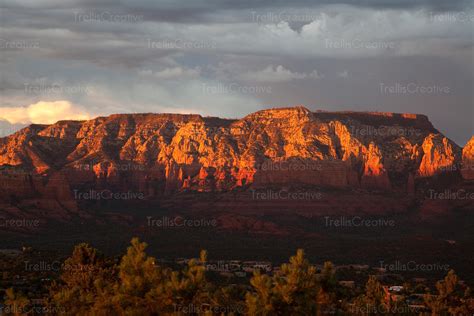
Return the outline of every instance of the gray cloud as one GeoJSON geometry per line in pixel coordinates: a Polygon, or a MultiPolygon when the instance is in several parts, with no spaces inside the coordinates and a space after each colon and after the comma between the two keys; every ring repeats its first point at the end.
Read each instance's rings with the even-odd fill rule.
{"type": "Polygon", "coordinates": [[[473,133],[473,34],[474,12],[471,1],[346,0],[334,1],[221,1],[106,1],[13,1],[2,1],[2,22],[0,68],[1,107],[26,107],[41,101],[66,100],[92,114],[103,115],[120,112],[198,112],[209,115],[236,117],[269,106],[304,104],[313,109],[320,108],[331,110],[369,110],[424,113],[430,116],[438,128],[462,145],[473,133]],[[412,84],[422,87],[433,85],[450,88],[450,93],[440,94],[412,93],[405,95],[380,91],[380,85],[412,84]]]}

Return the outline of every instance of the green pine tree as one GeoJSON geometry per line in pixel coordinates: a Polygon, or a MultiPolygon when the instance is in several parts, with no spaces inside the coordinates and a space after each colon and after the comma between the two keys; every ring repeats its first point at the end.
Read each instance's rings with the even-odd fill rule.
{"type": "Polygon", "coordinates": [[[389,310],[389,306],[386,300],[386,295],[382,286],[375,276],[370,276],[366,284],[366,290],[364,294],[355,299],[354,303],[351,309],[351,313],[355,315],[366,315],[387,314],[389,310]]]}
{"type": "Polygon", "coordinates": [[[317,311],[317,296],[319,288],[316,271],[315,267],[311,266],[309,262],[305,259],[303,250],[299,249],[295,256],[291,257],[289,264],[283,264],[280,271],[271,277],[256,272],[251,280],[251,284],[255,290],[252,293],[248,293],[246,297],[246,303],[249,315],[314,315],[317,311]]]}
{"type": "Polygon", "coordinates": [[[91,315],[94,306],[108,299],[103,297],[105,292],[110,292],[114,277],[114,266],[107,266],[103,257],[98,251],[87,244],[83,243],[76,246],[71,257],[64,261],[59,282],[54,282],[51,287],[50,292],[50,298],[48,304],[48,309],[56,314],[71,315],[91,315]]]}
{"type": "Polygon", "coordinates": [[[172,273],[170,285],[174,300],[174,311],[178,314],[186,314],[188,310],[199,312],[204,315],[206,310],[212,308],[212,300],[210,292],[212,287],[212,285],[207,281],[205,273],[205,264],[207,261],[207,251],[202,250],[200,254],[200,259],[193,259],[188,262],[188,266],[181,273],[177,272],[172,273]]]}
{"type": "Polygon", "coordinates": [[[155,265],[155,259],[148,256],[145,252],[147,244],[139,241],[137,237],[131,240],[131,246],[128,248],[127,253],[122,259],[119,268],[118,279],[114,289],[114,295],[112,302],[117,313],[121,315],[157,315],[157,307],[152,299],[156,287],[160,285],[163,281],[163,275],[161,269],[155,265]]]}
{"type": "Polygon", "coordinates": [[[431,311],[431,316],[439,315],[445,316],[457,315],[455,316],[470,315],[474,313],[474,311],[469,308],[467,301],[470,296],[470,289],[468,288],[464,291],[461,290],[459,286],[459,279],[454,270],[450,270],[444,279],[444,280],[437,282],[436,287],[438,293],[435,295],[425,295],[425,302],[431,311]]]}
{"type": "Polygon", "coordinates": [[[330,262],[325,262],[321,273],[318,277],[319,285],[317,296],[317,315],[321,315],[333,313],[337,309],[336,300],[336,289],[338,284],[336,278],[334,265],[330,262]]]}
{"type": "Polygon", "coordinates": [[[30,301],[24,296],[20,293],[14,291],[13,288],[8,288],[5,293],[6,296],[4,309],[5,315],[13,315],[18,316],[23,315],[27,315],[29,310],[28,306],[30,305],[30,301]]]}

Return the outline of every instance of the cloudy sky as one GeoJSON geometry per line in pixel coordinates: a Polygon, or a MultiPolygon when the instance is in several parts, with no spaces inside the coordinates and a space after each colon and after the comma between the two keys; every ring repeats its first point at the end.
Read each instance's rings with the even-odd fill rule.
{"type": "Polygon", "coordinates": [[[27,123],[49,123],[62,119],[82,119],[114,113],[157,112],[197,113],[205,115],[237,118],[263,108],[304,104],[308,109],[405,112],[427,114],[435,126],[461,146],[474,134],[474,52],[473,48],[474,14],[473,1],[443,0],[295,0],[291,1],[267,0],[132,0],[128,1],[56,0],[1,0],[0,24],[0,134],[6,135],[27,123]]]}

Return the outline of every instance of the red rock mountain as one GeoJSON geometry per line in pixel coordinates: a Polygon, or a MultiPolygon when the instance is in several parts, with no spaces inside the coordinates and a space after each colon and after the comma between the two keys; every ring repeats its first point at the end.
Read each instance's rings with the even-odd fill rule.
{"type": "Polygon", "coordinates": [[[464,148],[463,151],[463,157],[462,174],[465,179],[470,180],[474,180],[474,135],[468,142],[464,148]]]}
{"type": "Polygon", "coordinates": [[[0,195],[21,197],[36,194],[49,197],[53,200],[69,200],[74,188],[113,188],[119,191],[130,190],[143,193],[146,198],[185,190],[208,191],[226,191],[238,188],[297,183],[330,187],[353,187],[404,192],[414,191],[414,179],[429,177],[453,168],[463,160],[473,162],[473,138],[463,152],[460,147],[437,131],[424,115],[370,112],[312,112],[303,107],[292,107],[263,110],[235,120],[195,115],[161,114],[120,114],[83,121],[60,121],[51,125],[32,125],[0,140],[0,195]]]}

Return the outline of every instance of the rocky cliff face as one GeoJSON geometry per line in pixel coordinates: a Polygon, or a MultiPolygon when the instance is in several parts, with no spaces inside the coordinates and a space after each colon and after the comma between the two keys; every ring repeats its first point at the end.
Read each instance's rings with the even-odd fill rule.
{"type": "Polygon", "coordinates": [[[462,167],[461,171],[464,179],[469,180],[474,180],[474,135],[468,142],[464,148],[463,147],[462,160],[462,167]]]}
{"type": "MultiPolygon", "coordinates": [[[[298,183],[328,187],[357,187],[380,190],[414,191],[414,178],[433,176],[462,161],[462,153],[458,146],[436,130],[425,116],[409,114],[340,112],[312,112],[303,107],[264,110],[251,114],[239,120],[231,120],[195,115],[160,114],[123,114],[100,117],[87,121],[61,121],[51,125],[32,125],[8,137],[0,138],[1,194],[37,195],[66,200],[77,198],[77,191],[87,188],[140,192],[145,198],[184,190],[209,191],[225,191],[242,188],[298,183]]],[[[473,161],[473,140],[463,153],[465,161],[473,161]]]]}

